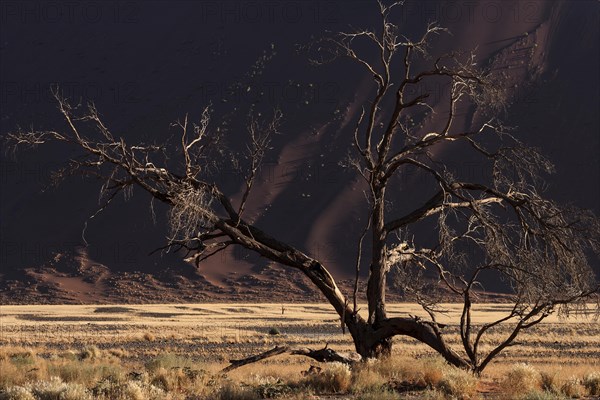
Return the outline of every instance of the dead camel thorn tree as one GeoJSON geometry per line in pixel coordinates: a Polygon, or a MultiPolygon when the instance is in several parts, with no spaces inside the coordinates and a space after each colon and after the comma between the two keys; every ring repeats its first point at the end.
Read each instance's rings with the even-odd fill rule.
{"type": "Polygon", "coordinates": [[[83,152],[65,171],[103,177],[103,208],[119,193],[136,185],[170,207],[171,230],[167,248],[185,251],[187,256],[199,263],[231,246],[240,246],[281,265],[302,271],[335,309],[353,339],[356,351],[364,358],[390,355],[394,335],[410,336],[434,349],[451,364],[480,373],[497,354],[512,344],[519,333],[535,325],[557,310],[564,312],[590,301],[598,292],[597,281],[589,261],[599,253],[600,225],[594,214],[569,207],[561,207],[541,195],[541,175],[552,171],[552,165],[535,150],[522,144],[498,121],[505,97],[492,72],[480,66],[473,54],[453,53],[432,57],[429,46],[433,37],[447,33],[444,29],[431,23],[417,41],[402,37],[392,19],[392,12],[399,4],[379,5],[381,23],[378,29],[341,33],[322,40],[307,49],[317,51],[312,61],[317,64],[344,58],[359,64],[373,79],[374,90],[356,121],[351,139],[354,152],[348,163],[364,180],[368,202],[368,221],[357,242],[356,280],[353,293],[343,294],[323,262],[272,236],[244,218],[244,210],[272,136],[279,128],[283,113],[276,111],[267,119],[250,113],[248,155],[250,161],[245,178],[245,189],[239,201],[231,200],[210,172],[211,163],[223,153],[223,130],[211,127],[211,107],[206,107],[198,124],[180,120],[181,140],[177,146],[129,144],[122,138],[114,137],[92,103],[85,109],[73,106],[55,88],[54,95],[67,125],[67,130],[19,131],[8,134],[13,144],[35,146],[59,141],[79,148],[83,152]],[[471,315],[483,275],[501,280],[512,289],[513,306],[507,314],[488,324],[474,324],[471,315]],[[461,340],[461,348],[452,348],[446,340],[448,327],[438,322],[440,297],[431,288],[432,277],[435,283],[463,299],[463,312],[457,324],[461,340]],[[488,164],[488,178],[480,182],[464,181],[438,153],[441,145],[472,153],[488,164]],[[426,311],[429,318],[389,315],[386,309],[387,278],[393,272],[397,285],[426,311]],[[428,198],[418,207],[402,215],[398,211],[406,196],[416,196],[414,187],[393,179],[407,169],[416,169],[430,180],[430,192],[420,194],[428,198]],[[435,113],[439,126],[433,131],[424,131],[425,122],[434,115],[429,93],[416,90],[429,80],[446,84],[449,89],[446,114],[435,113]],[[364,248],[368,245],[368,270],[366,315],[357,308],[364,248]],[[421,223],[435,224],[437,243],[430,244],[414,235],[421,223]],[[487,335],[501,325],[510,327],[504,339],[495,342],[487,335]],[[459,122],[459,110],[469,110],[473,119],[467,124],[459,122]],[[366,48],[377,56],[372,60],[363,57],[366,48]]]}

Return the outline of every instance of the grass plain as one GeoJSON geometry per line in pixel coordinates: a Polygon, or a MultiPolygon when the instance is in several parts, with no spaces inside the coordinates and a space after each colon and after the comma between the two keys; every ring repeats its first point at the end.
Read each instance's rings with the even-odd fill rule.
{"type": "MultiPolygon", "coordinates": [[[[0,399],[160,399],[252,399],[256,398],[425,399],[464,398],[530,399],[597,398],[600,394],[600,323],[589,316],[578,315],[564,319],[551,315],[544,322],[520,335],[517,343],[500,354],[479,379],[445,365],[428,347],[410,338],[396,337],[392,359],[365,364],[351,371],[342,365],[324,365],[319,373],[306,373],[315,362],[303,356],[282,355],[236,369],[225,376],[219,372],[229,361],[259,353],[277,345],[318,348],[326,345],[340,351],[353,351],[349,333],[343,334],[336,314],[328,304],[230,304],[104,305],[54,305],[0,306],[0,399]]],[[[459,304],[447,304],[440,322],[448,324],[448,341],[456,350],[461,347],[456,325],[461,309],[459,304]]],[[[479,304],[474,310],[474,324],[493,321],[508,311],[509,304],[479,304]]],[[[389,315],[425,315],[416,304],[390,304],[389,315]]],[[[491,331],[482,350],[507,336],[507,327],[491,331]]]]}

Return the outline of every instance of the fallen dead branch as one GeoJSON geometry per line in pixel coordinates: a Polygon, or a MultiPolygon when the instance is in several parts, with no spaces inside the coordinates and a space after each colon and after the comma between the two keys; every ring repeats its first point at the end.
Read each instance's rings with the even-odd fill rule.
{"type": "Polygon", "coordinates": [[[234,360],[230,360],[230,365],[221,370],[222,373],[226,373],[245,365],[253,363],[267,358],[286,353],[293,355],[300,355],[308,357],[320,362],[340,362],[346,364],[351,365],[357,362],[357,359],[345,356],[329,348],[327,343],[324,348],[315,350],[308,348],[290,349],[289,346],[276,346],[273,348],[262,353],[258,354],[242,359],[234,360]]]}

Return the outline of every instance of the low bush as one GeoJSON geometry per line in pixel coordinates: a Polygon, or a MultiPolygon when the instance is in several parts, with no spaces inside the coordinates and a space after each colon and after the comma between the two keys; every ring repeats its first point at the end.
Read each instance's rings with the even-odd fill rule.
{"type": "Polygon", "coordinates": [[[472,373],[454,367],[448,366],[443,372],[442,378],[439,381],[435,387],[439,389],[450,397],[456,399],[472,399],[477,397],[477,388],[478,380],[472,373]]]}
{"type": "Polygon", "coordinates": [[[309,389],[313,389],[318,393],[336,393],[345,392],[350,388],[352,381],[352,374],[350,368],[345,364],[337,362],[325,364],[320,372],[306,375],[304,382],[309,389]]]}
{"type": "Polygon", "coordinates": [[[534,392],[540,392],[542,387],[541,377],[539,372],[536,369],[529,365],[524,363],[520,363],[513,366],[507,373],[502,385],[502,392],[508,397],[514,399],[522,398],[522,397],[534,392]]]}
{"type": "Polygon", "coordinates": [[[588,374],[583,378],[582,383],[585,388],[590,396],[600,396],[600,372],[593,372],[588,374]]]}

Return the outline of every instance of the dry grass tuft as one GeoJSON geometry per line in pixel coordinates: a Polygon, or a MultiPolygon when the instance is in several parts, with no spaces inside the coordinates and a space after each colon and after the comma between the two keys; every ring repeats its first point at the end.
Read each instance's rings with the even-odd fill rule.
{"type": "Polygon", "coordinates": [[[437,357],[433,358],[424,359],[419,371],[423,383],[429,387],[434,388],[438,387],[444,378],[444,371],[448,369],[449,365],[441,357],[437,357]]]}
{"type": "Polygon", "coordinates": [[[527,395],[534,392],[540,392],[542,386],[540,373],[534,368],[528,364],[520,363],[513,366],[507,373],[502,385],[502,391],[507,397],[515,399],[522,398],[527,395]]]}
{"type": "Polygon", "coordinates": [[[471,373],[448,365],[444,371],[442,377],[436,387],[453,399],[473,399],[478,397],[477,389],[478,379],[471,373]]]}
{"type": "Polygon", "coordinates": [[[377,363],[370,362],[356,367],[352,375],[351,391],[358,394],[381,393],[384,391],[384,387],[388,382],[387,378],[377,367],[377,363]]]}
{"type": "Polygon", "coordinates": [[[580,398],[586,396],[587,392],[585,387],[582,385],[581,380],[576,377],[572,376],[565,380],[561,387],[561,392],[566,396],[570,398],[580,398]]]}
{"type": "Polygon", "coordinates": [[[553,394],[559,394],[561,390],[561,384],[560,380],[561,370],[555,370],[553,371],[544,371],[540,372],[540,377],[541,389],[546,392],[553,394]]]}
{"type": "Polygon", "coordinates": [[[87,346],[82,349],[79,355],[79,359],[82,360],[95,360],[101,358],[103,355],[101,350],[96,346],[92,345],[93,346],[87,346]]]}
{"type": "Polygon", "coordinates": [[[150,332],[145,332],[143,335],[143,339],[149,342],[152,342],[156,340],[156,339],[155,335],[150,332]]]}
{"type": "Polygon", "coordinates": [[[230,382],[223,386],[216,394],[214,398],[217,400],[257,400],[261,398],[249,387],[241,386],[230,382]]]}
{"type": "Polygon", "coordinates": [[[600,396],[600,372],[593,372],[584,376],[582,383],[585,388],[590,396],[600,396]]]}
{"type": "Polygon", "coordinates": [[[307,375],[303,382],[309,389],[313,389],[318,393],[340,393],[348,391],[352,383],[352,374],[350,368],[345,364],[337,362],[335,362],[324,365],[321,371],[317,373],[307,375]]]}
{"type": "Polygon", "coordinates": [[[384,389],[379,389],[381,390],[376,391],[359,394],[356,398],[358,400],[400,400],[401,398],[399,394],[393,391],[384,389]]]}
{"type": "Polygon", "coordinates": [[[0,393],[0,400],[36,400],[36,399],[29,389],[21,386],[12,386],[4,391],[3,393],[0,393]]]}

